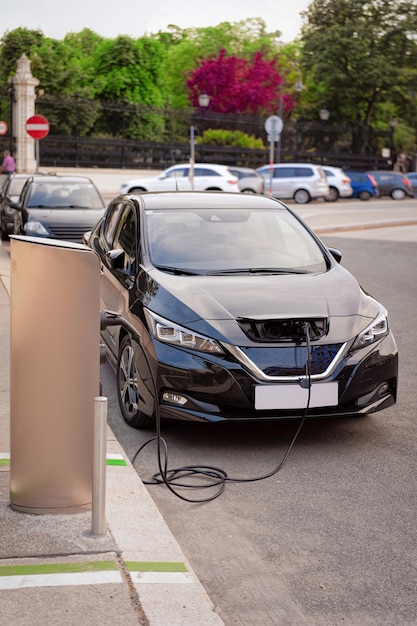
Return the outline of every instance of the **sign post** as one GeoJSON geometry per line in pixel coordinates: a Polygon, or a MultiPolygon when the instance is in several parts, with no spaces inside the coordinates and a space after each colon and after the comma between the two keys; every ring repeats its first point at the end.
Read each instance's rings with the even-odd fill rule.
{"type": "Polygon", "coordinates": [[[36,140],[35,147],[35,157],[38,170],[39,164],[39,140],[42,139],[48,135],[50,128],[49,122],[45,117],[38,115],[34,115],[29,118],[26,122],[26,131],[32,138],[36,140]]]}
{"type": "Polygon", "coordinates": [[[270,157],[269,161],[270,169],[270,174],[269,195],[272,196],[272,182],[273,174],[274,152],[274,142],[279,141],[281,132],[283,127],[283,123],[281,117],[273,115],[268,117],[265,122],[264,127],[268,135],[268,140],[270,143],[270,157]]]}

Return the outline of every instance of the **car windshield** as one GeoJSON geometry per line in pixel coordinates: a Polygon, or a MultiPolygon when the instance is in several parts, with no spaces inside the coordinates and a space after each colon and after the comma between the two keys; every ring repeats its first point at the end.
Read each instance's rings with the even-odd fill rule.
{"type": "Polygon", "coordinates": [[[204,209],[190,210],[146,211],[146,231],[147,247],[151,263],[156,267],[168,272],[205,274],[228,273],[294,273],[321,272],[326,270],[326,262],[321,249],[317,242],[292,214],[286,210],[204,209]]]}
{"type": "Polygon", "coordinates": [[[40,182],[38,183],[33,183],[27,205],[27,208],[73,209],[88,209],[97,210],[103,208],[103,202],[97,190],[93,184],[76,182],[67,182],[63,183],[51,182],[40,182]]]}
{"type": "Polygon", "coordinates": [[[11,181],[7,192],[9,196],[19,196],[21,192],[26,181],[26,179],[22,178],[24,179],[14,179],[11,181]]]}

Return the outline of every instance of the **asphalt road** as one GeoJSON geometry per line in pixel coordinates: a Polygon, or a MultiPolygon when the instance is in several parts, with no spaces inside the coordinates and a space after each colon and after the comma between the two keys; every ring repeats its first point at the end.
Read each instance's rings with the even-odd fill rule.
{"type": "MultiPolygon", "coordinates": [[[[387,306],[400,352],[399,400],[396,406],[365,418],[307,421],[282,470],[265,480],[228,484],[223,494],[208,503],[194,504],[178,499],[163,485],[149,485],[150,492],[227,626],[279,625],[374,626],[386,625],[410,626],[417,623],[416,514],[415,452],[417,443],[416,411],[417,331],[415,320],[417,308],[417,226],[328,233],[321,238],[343,251],[342,263],[355,274],[364,287],[387,306]]],[[[224,469],[230,477],[255,478],[266,474],[278,466],[295,431],[296,423],[246,425],[164,424],[162,433],[169,448],[168,468],[194,464],[212,465],[224,469]]],[[[154,433],[137,431],[125,425],[118,409],[112,372],[108,365],[103,366],[103,393],[109,397],[109,422],[130,458],[154,433]]],[[[308,222],[320,219],[338,209],[345,212],[383,210],[360,202],[343,209],[343,205],[310,205],[302,209],[308,222]]],[[[134,464],[143,480],[148,480],[158,469],[155,443],[145,447],[134,464]]],[[[206,498],[210,489],[187,492],[189,498],[206,498]]],[[[412,213],[416,212],[417,200],[410,204],[412,213]]],[[[406,210],[402,204],[398,213],[406,210]]]]}

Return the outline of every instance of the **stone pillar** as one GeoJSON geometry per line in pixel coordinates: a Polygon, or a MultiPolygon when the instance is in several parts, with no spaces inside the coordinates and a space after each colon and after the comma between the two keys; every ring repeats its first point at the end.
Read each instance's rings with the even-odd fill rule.
{"type": "Polygon", "coordinates": [[[37,170],[37,164],[35,154],[35,140],[28,135],[26,131],[26,123],[27,119],[35,114],[35,102],[36,98],[35,87],[39,84],[39,80],[33,77],[30,68],[31,62],[24,53],[17,62],[17,71],[15,75],[12,79],[14,88],[15,101],[13,104],[13,135],[16,139],[16,153],[15,157],[16,165],[16,171],[22,173],[35,173],[37,170]]]}

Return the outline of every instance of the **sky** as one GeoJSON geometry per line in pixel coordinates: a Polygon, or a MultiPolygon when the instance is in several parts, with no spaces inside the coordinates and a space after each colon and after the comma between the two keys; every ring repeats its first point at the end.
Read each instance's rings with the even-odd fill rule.
{"type": "Polygon", "coordinates": [[[170,23],[181,28],[215,26],[224,21],[233,22],[260,17],[265,21],[268,32],[281,31],[281,41],[290,42],[298,36],[302,23],[299,13],[308,7],[310,0],[209,0],[205,2],[197,0],[92,0],[0,0],[0,38],[7,32],[19,27],[41,30],[45,36],[61,40],[68,32],[79,32],[87,27],[103,37],[114,38],[120,35],[127,35],[136,38],[166,30],[170,23]]]}

